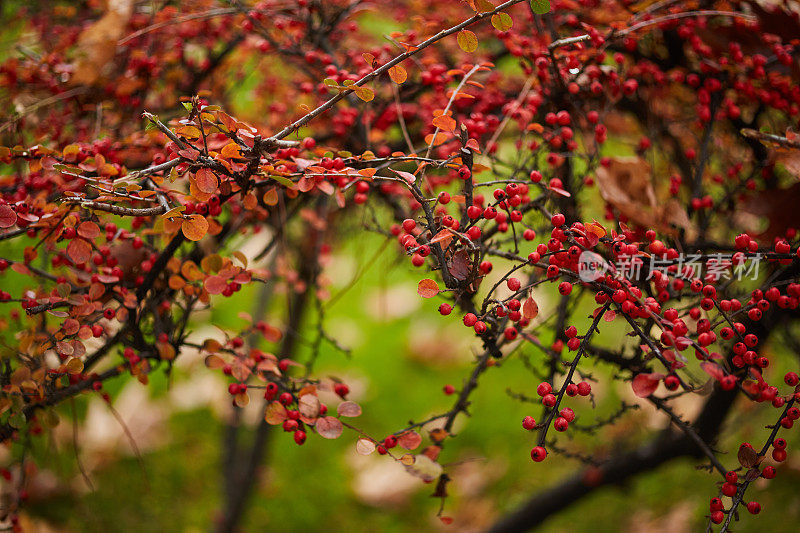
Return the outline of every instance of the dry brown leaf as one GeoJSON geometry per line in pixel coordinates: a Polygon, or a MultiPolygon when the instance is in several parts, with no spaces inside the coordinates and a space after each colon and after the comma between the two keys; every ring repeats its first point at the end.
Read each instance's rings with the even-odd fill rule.
{"type": "Polygon", "coordinates": [[[75,71],[70,81],[73,85],[91,85],[99,80],[115,57],[117,48],[117,41],[123,36],[133,11],[134,0],[108,0],[106,13],[98,20],[79,34],[77,45],[78,51],[80,55],[75,66],[75,71]]]}
{"type": "Polygon", "coordinates": [[[650,165],[644,160],[638,157],[613,157],[608,167],[601,166],[596,172],[598,186],[603,199],[634,223],[650,228],[657,228],[666,233],[675,234],[675,227],[682,228],[692,232],[693,228],[686,212],[676,200],[672,199],[663,203],[658,202],[652,182],[652,173],[650,165]]]}
{"type": "Polygon", "coordinates": [[[741,210],[754,215],[765,217],[770,221],[767,229],[756,238],[770,243],[775,236],[784,236],[787,229],[800,227],[800,212],[796,207],[800,202],[800,182],[789,187],[784,189],[771,189],[759,192],[752,196],[745,199],[740,205],[741,210]]]}

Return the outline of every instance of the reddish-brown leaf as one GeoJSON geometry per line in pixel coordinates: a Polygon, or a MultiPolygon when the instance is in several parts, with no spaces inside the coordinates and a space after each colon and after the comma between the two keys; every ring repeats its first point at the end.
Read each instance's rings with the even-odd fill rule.
{"type": "Polygon", "coordinates": [[[218,188],[219,182],[217,177],[209,168],[200,168],[195,174],[196,187],[202,192],[209,194],[214,194],[218,188]]]}
{"type": "Polygon", "coordinates": [[[320,402],[317,396],[313,394],[305,394],[298,400],[298,410],[302,416],[308,419],[315,419],[319,414],[321,406],[320,402]]]}
{"type": "Polygon", "coordinates": [[[79,236],[86,238],[84,239],[92,240],[100,236],[101,232],[97,224],[91,221],[83,221],[77,228],[77,232],[79,236]]]}
{"type": "Polygon", "coordinates": [[[227,285],[227,281],[222,277],[217,275],[213,275],[205,279],[204,284],[205,289],[211,294],[219,294],[223,292],[227,285]]]}
{"type": "Polygon", "coordinates": [[[7,228],[13,226],[16,222],[17,218],[16,211],[8,205],[4,204],[0,206],[0,228],[7,228]]]}
{"type": "Polygon", "coordinates": [[[413,450],[417,448],[422,442],[422,438],[416,431],[410,430],[405,432],[398,436],[398,444],[403,448],[407,450],[413,450]]]}
{"type": "Polygon", "coordinates": [[[400,171],[393,169],[390,168],[390,170],[407,181],[410,184],[414,184],[416,180],[416,176],[415,175],[405,171],[400,171]]]}
{"type": "Polygon", "coordinates": [[[91,257],[92,248],[88,242],[80,238],[76,238],[71,240],[67,248],[67,255],[76,264],[86,263],[91,257]]]}
{"type": "Polygon", "coordinates": [[[220,368],[224,367],[226,363],[222,358],[216,355],[212,354],[205,357],[205,365],[209,368],[213,369],[220,368]]]}
{"type": "Polygon", "coordinates": [[[316,426],[317,433],[324,438],[329,439],[335,439],[342,435],[343,428],[342,423],[337,418],[330,416],[318,419],[315,428],[316,426]]]}
{"type": "Polygon", "coordinates": [[[739,449],[737,457],[742,466],[749,469],[759,465],[763,460],[763,456],[760,456],[752,447],[742,444],[739,449]]]}
{"type": "Polygon", "coordinates": [[[357,417],[362,414],[362,410],[359,404],[355,402],[350,401],[346,401],[337,406],[337,412],[340,416],[351,417],[357,417]]]}

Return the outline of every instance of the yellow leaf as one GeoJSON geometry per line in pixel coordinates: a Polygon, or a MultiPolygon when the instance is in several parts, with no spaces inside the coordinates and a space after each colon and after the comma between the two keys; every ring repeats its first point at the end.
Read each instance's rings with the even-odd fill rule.
{"type": "Polygon", "coordinates": [[[358,98],[366,102],[371,101],[374,97],[374,93],[371,88],[365,87],[356,87],[353,89],[358,98]]]}
{"type": "Polygon", "coordinates": [[[477,49],[478,45],[478,41],[476,35],[472,31],[468,30],[460,30],[457,36],[457,41],[460,48],[464,51],[469,53],[473,52],[477,49]]]}
{"type": "Polygon", "coordinates": [[[491,22],[494,28],[500,31],[507,31],[512,28],[513,22],[510,16],[506,13],[497,13],[491,17],[491,22]]]}
{"type": "Polygon", "coordinates": [[[476,11],[483,13],[492,11],[496,8],[492,3],[487,0],[475,0],[476,11]]]}

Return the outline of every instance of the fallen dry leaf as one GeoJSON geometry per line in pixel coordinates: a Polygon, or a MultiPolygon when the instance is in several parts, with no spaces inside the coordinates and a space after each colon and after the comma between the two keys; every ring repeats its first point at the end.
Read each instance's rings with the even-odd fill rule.
{"type": "Polygon", "coordinates": [[[123,36],[133,11],[134,4],[133,0],[108,0],[106,13],[97,21],[81,32],[78,38],[77,45],[79,55],[71,81],[73,85],[91,85],[99,80],[115,57],[117,48],[117,41],[123,36]]]}
{"type": "Polygon", "coordinates": [[[770,243],[775,236],[784,236],[787,229],[800,227],[800,212],[795,208],[800,202],[800,182],[784,189],[770,189],[759,192],[745,199],[740,205],[740,209],[745,212],[762,217],[766,217],[769,222],[767,229],[756,238],[770,243]]]}
{"type": "Polygon", "coordinates": [[[672,199],[666,202],[658,202],[652,182],[652,173],[649,163],[638,157],[613,157],[608,167],[601,166],[596,170],[597,183],[603,199],[632,221],[642,226],[650,228],[655,227],[666,233],[675,234],[675,227],[693,231],[692,225],[685,210],[676,200],[672,199]]]}

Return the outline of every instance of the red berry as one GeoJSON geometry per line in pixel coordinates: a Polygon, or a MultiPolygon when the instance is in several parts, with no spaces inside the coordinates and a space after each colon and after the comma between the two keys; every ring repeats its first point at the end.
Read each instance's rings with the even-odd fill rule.
{"type": "Polygon", "coordinates": [[[547,453],[544,447],[540,446],[535,446],[531,451],[531,457],[533,461],[538,462],[543,461],[546,457],[547,453]]]}
{"type": "Polygon", "coordinates": [[[535,419],[534,418],[530,416],[526,416],[523,420],[522,425],[524,429],[528,430],[532,430],[536,425],[535,419]]]}
{"type": "Polygon", "coordinates": [[[294,400],[292,394],[288,392],[285,392],[281,394],[279,398],[279,402],[284,405],[290,405],[293,401],[294,400]]]}
{"type": "Polygon", "coordinates": [[[750,501],[752,502],[748,502],[746,506],[748,511],[749,512],[754,515],[759,514],[761,510],[761,506],[758,502],[754,501],[750,501]]]}

